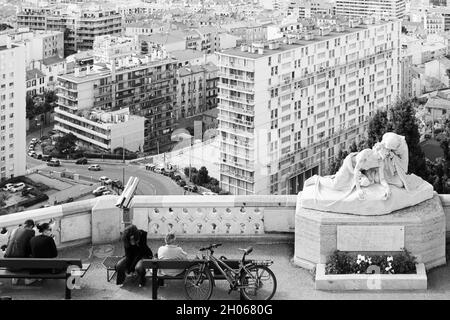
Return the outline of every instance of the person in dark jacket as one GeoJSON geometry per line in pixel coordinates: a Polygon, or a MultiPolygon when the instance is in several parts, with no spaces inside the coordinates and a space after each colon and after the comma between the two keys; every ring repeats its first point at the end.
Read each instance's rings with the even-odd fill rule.
{"type": "Polygon", "coordinates": [[[146,271],[142,264],[142,259],[150,259],[154,256],[147,244],[147,232],[140,230],[134,225],[126,226],[122,237],[125,251],[125,255],[115,266],[117,273],[116,285],[123,285],[126,277],[126,273],[130,274],[131,273],[136,272],[139,278],[139,287],[145,286],[146,277],[145,276],[146,271]]]}
{"type": "Polygon", "coordinates": [[[30,239],[35,236],[35,232],[33,229],[35,225],[33,220],[29,219],[24,222],[24,225],[12,231],[9,237],[5,254],[4,255],[5,258],[28,258],[31,254],[30,239]]]}
{"type": "MultiPolygon", "coordinates": [[[[3,258],[30,258],[31,254],[30,240],[36,235],[34,230],[35,224],[33,220],[27,219],[22,226],[13,230],[10,234],[8,238],[6,250],[3,258]]],[[[30,284],[35,281],[31,279],[24,279],[26,285],[30,284]]],[[[18,283],[19,279],[15,278],[12,278],[11,283],[14,285],[18,283]]],[[[14,271],[19,271],[23,269],[13,269],[9,268],[9,270],[14,271]]]]}
{"type": "MultiPolygon", "coordinates": [[[[34,237],[30,240],[31,252],[31,258],[54,258],[58,255],[56,246],[55,242],[53,238],[52,229],[49,223],[44,223],[36,225],[40,233],[40,235],[34,237]]],[[[58,272],[58,270],[46,270],[42,269],[40,270],[34,270],[33,273],[43,273],[58,272]]]]}

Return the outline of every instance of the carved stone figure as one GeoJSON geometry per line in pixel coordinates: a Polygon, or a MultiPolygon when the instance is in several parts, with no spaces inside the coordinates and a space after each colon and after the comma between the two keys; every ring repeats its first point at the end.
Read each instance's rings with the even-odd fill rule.
{"type": "Polygon", "coordinates": [[[360,152],[351,153],[344,159],[343,164],[335,175],[321,177],[316,175],[305,181],[304,188],[299,197],[300,205],[306,208],[335,212],[365,215],[374,215],[385,214],[433,198],[433,189],[431,185],[419,177],[413,174],[407,174],[408,162],[408,147],[404,137],[390,132],[384,135],[381,142],[377,143],[372,149],[365,149],[360,152]]]}

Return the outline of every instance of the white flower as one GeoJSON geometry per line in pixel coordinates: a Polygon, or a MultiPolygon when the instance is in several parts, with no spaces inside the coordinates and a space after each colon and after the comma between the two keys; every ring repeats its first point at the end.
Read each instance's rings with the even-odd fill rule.
{"type": "Polygon", "coordinates": [[[362,261],[366,261],[366,259],[364,255],[358,255],[358,259],[359,257],[362,261]]]}
{"type": "Polygon", "coordinates": [[[390,257],[387,257],[387,260],[388,262],[393,261],[393,257],[392,256],[388,256],[390,257]]]}

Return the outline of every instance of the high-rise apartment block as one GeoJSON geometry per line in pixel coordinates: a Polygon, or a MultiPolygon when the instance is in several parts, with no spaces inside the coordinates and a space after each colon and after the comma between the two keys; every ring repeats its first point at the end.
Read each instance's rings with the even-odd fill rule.
{"type": "Polygon", "coordinates": [[[47,6],[49,7],[23,7],[21,11],[17,15],[17,23],[18,27],[27,27],[33,30],[52,30],[64,32],[64,47],[66,55],[82,50],[92,50],[95,37],[103,35],[120,35],[122,31],[122,18],[120,14],[113,10],[109,10],[97,8],[90,8],[47,6]]]}
{"type": "MultiPolygon", "coordinates": [[[[163,150],[171,144],[171,134],[173,130],[174,118],[173,111],[176,100],[176,87],[175,78],[176,60],[165,57],[159,52],[143,56],[130,53],[135,47],[135,41],[118,37],[104,36],[96,39],[94,54],[94,65],[83,68],[75,68],[73,73],[69,73],[59,77],[58,98],[55,118],[56,122],[56,129],[65,128],[61,131],[77,133],[78,130],[91,132],[90,139],[98,140],[91,124],[83,124],[79,118],[88,116],[83,114],[83,110],[88,111],[92,109],[110,112],[128,108],[130,115],[145,117],[144,142],[140,151],[163,150]],[[103,48],[102,55],[97,55],[96,49],[103,48]],[[118,50],[109,50],[114,46],[118,50]]],[[[100,141],[102,145],[92,141],[92,144],[105,148],[109,145],[106,132],[100,141]]],[[[78,132],[80,139],[82,135],[87,136],[78,132]]],[[[130,116],[127,121],[133,120],[130,116]]]]}
{"type": "Polygon", "coordinates": [[[23,46],[12,44],[9,38],[5,37],[0,37],[0,178],[2,181],[11,177],[25,174],[26,170],[26,161],[25,112],[25,87],[26,79],[25,56],[25,49],[23,46]]]}
{"type": "Polygon", "coordinates": [[[340,149],[346,150],[352,142],[364,136],[369,117],[378,109],[386,107],[396,102],[400,89],[399,76],[399,51],[400,21],[378,23],[366,20],[366,24],[338,25],[290,35],[286,34],[284,41],[276,40],[228,50],[218,53],[219,81],[219,129],[221,154],[220,165],[220,181],[222,188],[234,194],[295,194],[302,189],[304,180],[316,173],[325,174],[329,164],[340,149]]]}
{"type": "Polygon", "coordinates": [[[360,18],[368,16],[376,16],[380,18],[398,19],[402,19],[404,16],[406,7],[405,0],[336,0],[336,15],[341,16],[352,18],[360,18]]]}

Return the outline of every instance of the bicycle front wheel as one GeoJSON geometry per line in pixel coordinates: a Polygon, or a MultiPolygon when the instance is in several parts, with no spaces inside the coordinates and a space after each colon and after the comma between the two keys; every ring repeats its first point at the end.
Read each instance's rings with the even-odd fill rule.
{"type": "Polygon", "coordinates": [[[204,265],[194,265],[187,270],[185,274],[184,281],[185,290],[186,296],[189,300],[207,300],[211,297],[213,290],[213,278],[209,269],[204,265]]]}
{"type": "Polygon", "coordinates": [[[241,293],[244,298],[248,300],[270,300],[274,295],[276,291],[277,287],[277,283],[276,278],[274,274],[268,267],[264,266],[252,266],[247,269],[249,271],[245,272],[241,275],[241,284],[244,288],[241,288],[241,293]]]}

